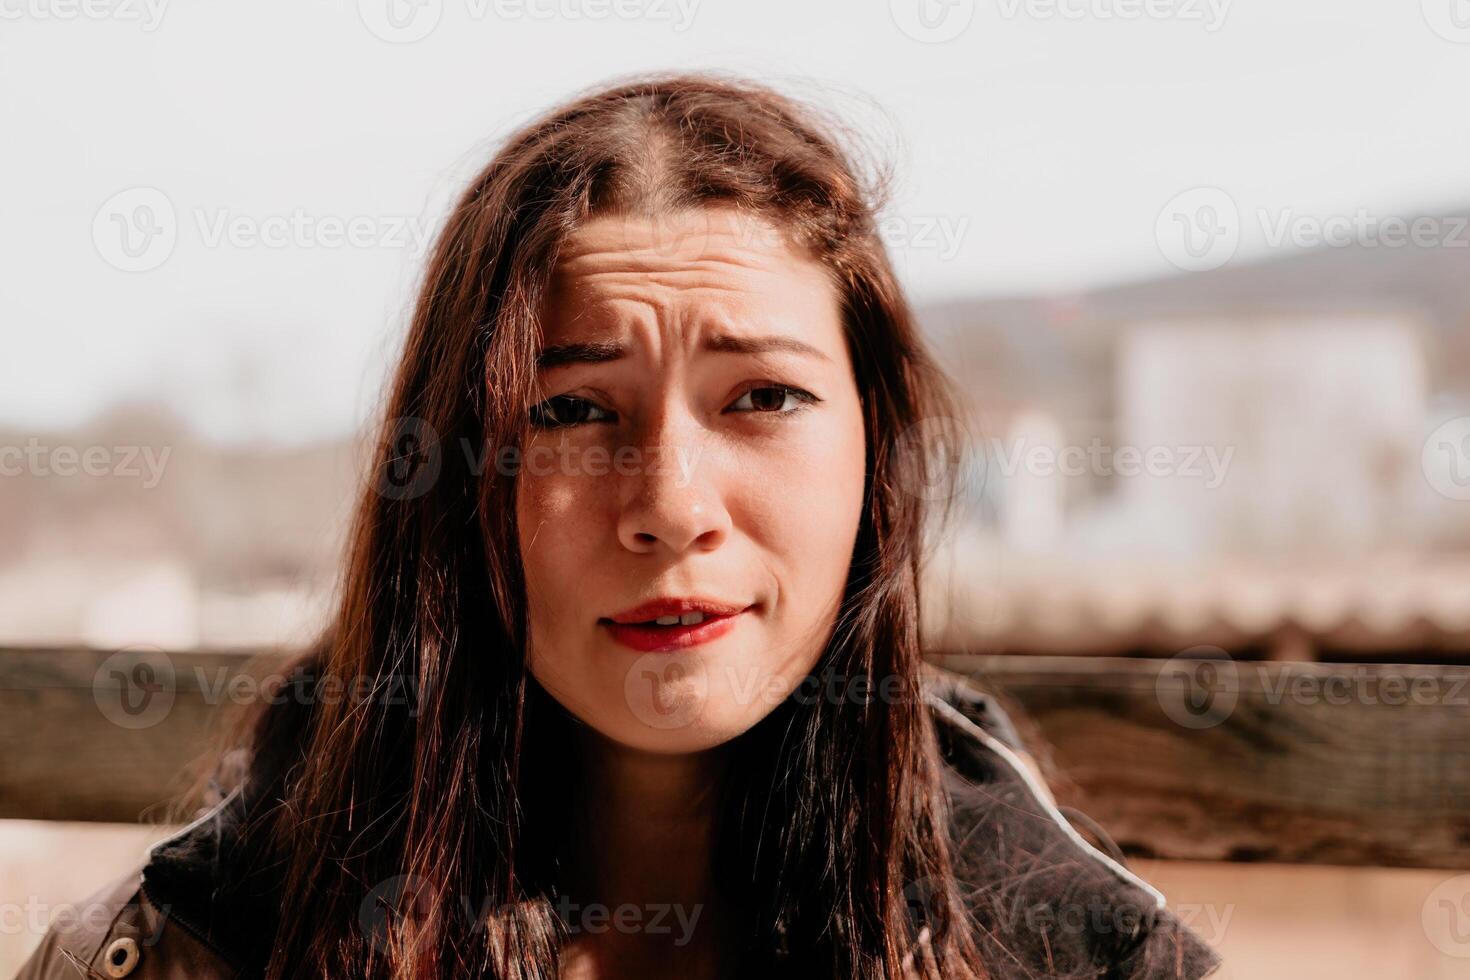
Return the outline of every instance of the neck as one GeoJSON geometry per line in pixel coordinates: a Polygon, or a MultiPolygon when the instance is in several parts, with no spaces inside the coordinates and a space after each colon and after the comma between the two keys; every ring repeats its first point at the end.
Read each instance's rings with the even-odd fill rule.
{"type": "Polygon", "coordinates": [[[624,903],[707,903],[712,894],[711,861],[717,791],[725,757],[717,750],[685,755],[656,754],[626,748],[589,731],[584,739],[583,783],[579,788],[574,875],[578,885],[591,899],[612,906],[624,903]]]}
{"type": "Polygon", "coordinates": [[[708,977],[716,975],[721,944],[719,934],[726,918],[712,874],[712,852],[718,789],[726,758],[721,750],[685,755],[664,755],[636,751],[610,742],[589,730],[583,739],[583,779],[574,796],[577,801],[572,848],[565,878],[570,906],[562,911],[574,933],[565,975],[573,977],[708,977]]]}

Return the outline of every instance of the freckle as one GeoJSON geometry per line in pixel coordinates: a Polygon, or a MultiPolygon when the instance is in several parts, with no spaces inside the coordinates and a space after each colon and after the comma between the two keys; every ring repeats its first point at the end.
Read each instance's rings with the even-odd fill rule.
{"type": "Polygon", "coordinates": [[[570,509],[575,502],[575,494],[572,487],[562,481],[552,480],[545,480],[534,483],[530,489],[528,502],[535,513],[544,514],[556,514],[570,509]]]}

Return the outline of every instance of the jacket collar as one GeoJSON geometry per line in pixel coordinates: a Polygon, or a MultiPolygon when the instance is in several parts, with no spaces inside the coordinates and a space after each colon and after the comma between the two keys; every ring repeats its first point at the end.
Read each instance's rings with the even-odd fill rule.
{"type": "MultiPolygon", "coordinates": [[[[1014,726],[996,700],[956,674],[926,665],[925,694],[945,765],[944,782],[949,795],[957,872],[984,933],[998,944],[994,955],[1014,967],[1009,973],[998,963],[995,976],[1103,976],[1087,967],[1145,954],[1143,938],[1159,924],[1176,940],[1173,955],[1178,963],[1193,963],[1198,972],[1157,974],[1161,976],[1203,976],[1215,962],[1213,953],[1167,915],[1163,895],[1086,841],[1059,812],[1046,789],[1021,758],[1023,750],[1014,726]],[[1092,922],[1105,922],[1105,928],[1073,928],[1064,923],[1036,923],[1037,909],[1054,909],[1058,894],[1092,910],[1092,922]]],[[[148,899],[245,977],[263,976],[270,948],[260,938],[274,934],[279,912],[277,868],[253,858],[239,831],[247,810],[247,800],[238,789],[193,823],[152,849],[142,876],[148,899]]]]}

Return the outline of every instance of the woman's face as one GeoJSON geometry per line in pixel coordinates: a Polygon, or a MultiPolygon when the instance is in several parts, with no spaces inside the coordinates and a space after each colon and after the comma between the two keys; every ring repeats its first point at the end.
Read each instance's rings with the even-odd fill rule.
{"type": "Polygon", "coordinates": [[[838,294],[818,262],[763,221],[725,209],[703,209],[648,220],[615,216],[592,219],[565,243],[543,314],[542,392],[517,474],[517,522],[528,593],[530,670],[563,706],[602,734],[628,747],[659,752],[690,752],[718,745],[747,730],[791,693],[814,666],[834,627],[858,532],[865,477],[865,424],[844,336],[838,294]],[[636,608],[663,598],[676,601],[677,626],[619,624],[615,619],[650,620],[659,609],[636,608]],[[699,612],[678,600],[711,600],[702,624],[684,625],[699,612]]]}

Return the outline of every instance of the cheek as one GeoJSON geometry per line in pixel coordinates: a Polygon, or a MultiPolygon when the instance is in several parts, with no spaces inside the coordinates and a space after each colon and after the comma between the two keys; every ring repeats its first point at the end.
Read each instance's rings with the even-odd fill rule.
{"type": "Polygon", "coordinates": [[[803,633],[829,626],[847,580],[861,515],[865,473],[865,447],[861,417],[854,405],[850,412],[832,418],[829,424],[804,430],[801,439],[786,446],[780,454],[764,454],[759,461],[752,460],[742,479],[750,505],[750,531],[775,567],[781,594],[781,615],[786,629],[803,633]]]}
{"type": "Polygon", "coordinates": [[[526,579],[527,597],[533,635],[542,626],[562,620],[560,615],[567,603],[575,599],[574,591],[564,586],[579,579],[571,573],[579,567],[586,568],[590,557],[584,552],[600,539],[589,525],[595,518],[594,510],[585,499],[578,480],[564,477],[525,475],[517,483],[516,514],[518,541],[526,579]]]}
{"type": "Polygon", "coordinates": [[[518,479],[516,494],[517,535],[525,579],[527,611],[527,663],[532,675],[557,701],[584,719],[596,718],[597,684],[589,684],[586,657],[586,637],[577,633],[599,597],[586,594],[589,579],[584,572],[606,559],[594,552],[603,539],[594,525],[599,519],[586,485],[595,482],[563,475],[534,475],[524,471],[518,479]]]}
{"type": "Polygon", "coordinates": [[[813,429],[801,443],[771,462],[771,470],[764,482],[766,496],[779,501],[786,516],[791,542],[829,541],[847,545],[839,559],[846,561],[861,504],[865,471],[865,450],[861,417],[855,417],[855,411],[832,419],[832,424],[813,429]]]}

